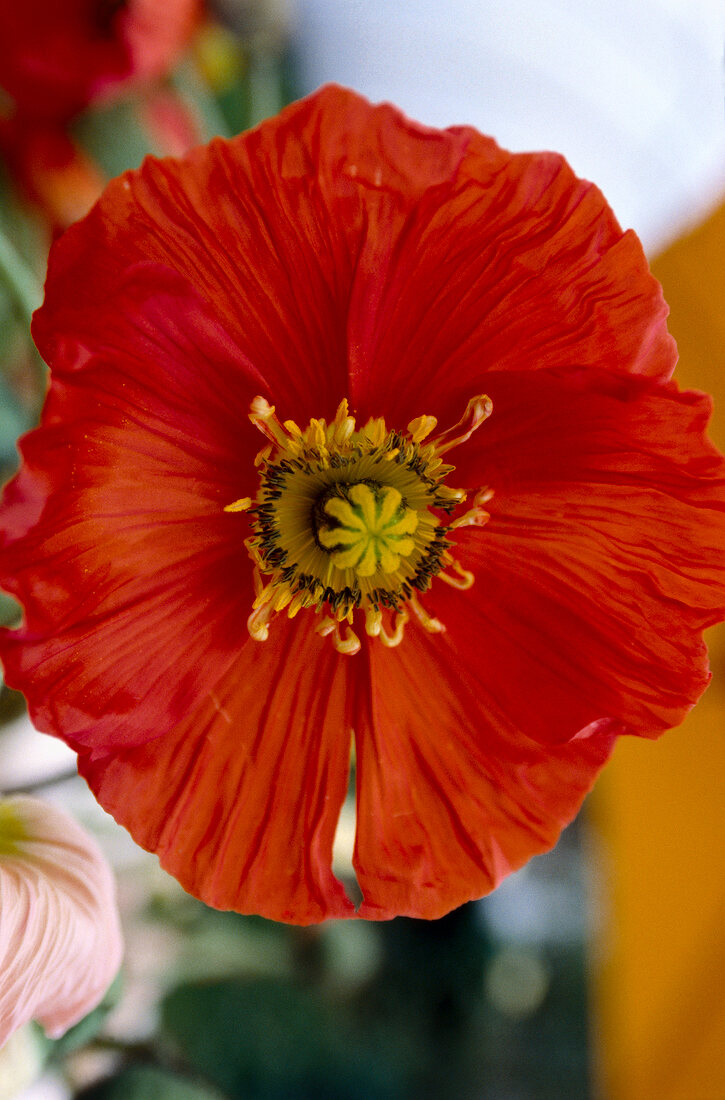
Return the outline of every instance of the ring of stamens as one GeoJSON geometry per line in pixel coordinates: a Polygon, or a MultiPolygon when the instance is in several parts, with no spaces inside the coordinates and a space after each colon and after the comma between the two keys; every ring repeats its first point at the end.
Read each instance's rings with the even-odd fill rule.
{"type": "Polygon", "coordinates": [[[436,575],[458,588],[468,588],[474,579],[450,554],[450,533],[458,526],[485,523],[488,516],[482,506],[491,491],[477,493],[473,508],[458,518],[452,516],[467,494],[444,483],[454,468],[441,460],[444,452],[466,440],[491,413],[489,398],[474,397],[458,425],[425,442],[436,426],[435,418],[423,415],[410,423],[406,432],[388,431],[383,420],[375,417],[358,429],[343,399],[332,422],[313,420],[303,431],[294,421],[279,422],[272,407],[260,396],[253,401],[249,417],[270,443],[257,457],[261,483],[255,500],[245,497],[227,506],[226,511],[248,511],[253,533],[245,543],[255,566],[256,596],[247,626],[254,639],[265,640],[273,615],[284,610],[291,618],[307,607],[322,615],[317,630],[330,635],[339,652],[356,653],[361,645],[352,628],[356,611],[364,613],[366,632],[388,645],[398,645],[411,610],[426,629],[436,633],[445,627],[422,609],[419,598],[436,575]]]}

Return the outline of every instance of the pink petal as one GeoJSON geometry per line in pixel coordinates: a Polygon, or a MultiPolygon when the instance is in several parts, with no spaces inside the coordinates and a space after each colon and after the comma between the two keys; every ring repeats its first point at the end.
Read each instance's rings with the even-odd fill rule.
{"type": "Polygon", "coordinates": [[[50,1037],[58,1037],[97,1006],[121,963],[122,943],[112,873],[94,840],[57,805],[21,795],[0,802],[0,1046],[12,1032],[33,1018],[41,1023],[50,1037]]]}

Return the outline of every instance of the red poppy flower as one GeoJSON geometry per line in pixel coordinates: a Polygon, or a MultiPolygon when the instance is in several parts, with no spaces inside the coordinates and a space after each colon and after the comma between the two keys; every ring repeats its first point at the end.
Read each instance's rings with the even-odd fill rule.
{"type": "Polygon", "coordinates": [[[331,852],[354,741],[357,794],[356,868],[364,917],[436,916],[493,888],[504,875],[550,845],[576,811],[619,733],[653,736],[679,721],[709,680],[701,629],[725,614],[723,461],[704,436],[709,401],[670,382],[676,351],[665,327],[666,308],[633,232],[622,232],[598,190],[552,154],[510,155],[471,129],[428,130],[339,88],[326,88],[237,140],[216,141],[181,160],[153,160],[113,182],[92,212],[55,244],[34,335],[53,372],[43,425],[23,442],[24,466],[6,495],[0,575],[25,606],[24,626],[1,640],[8,681],[26,691],[37,727],[66,739],[100,802],[191,891],[213,905],[301,923],[356,913],[331,869],[331,852]]]}
{"type": "Polygon", "coordinates": [[[192,32],[199,6],[199,0],[124,0],[22,0],[0,0],[0,86],[12,99],[15,111],[23,116],[47,120],[69,118],[94,100],[114,97],[132,81],[142,81],[165,73],[192,32]]]}

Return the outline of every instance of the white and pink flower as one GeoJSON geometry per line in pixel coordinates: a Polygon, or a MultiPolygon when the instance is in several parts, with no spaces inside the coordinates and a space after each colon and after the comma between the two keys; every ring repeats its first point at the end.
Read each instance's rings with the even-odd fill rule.
{"type": "Polygon", "coordinates": [[[0,1046],[27,1021],[37,1019],[51,1038],[57,1038],[97,1006],[120,966],[122,942],[112,871],[94,840],[61,809],[50,803],[27,795],[0,800],[0,1046]]]}

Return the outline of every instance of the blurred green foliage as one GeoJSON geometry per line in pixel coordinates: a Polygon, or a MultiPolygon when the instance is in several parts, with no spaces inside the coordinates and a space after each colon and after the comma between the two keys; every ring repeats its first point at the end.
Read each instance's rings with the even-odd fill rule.
{"type": "MultiPolygon", "coordinates": [[[[337,953],[338,944],[353,943],[355,925],[342,922],[316,928],[295,928],[207,909],[190,899],[183,899],[181,922],[157,909],[157,918],[183,926],[196,951],[213,942],[215,926],[227,952],[226,974],[219,975],[220,958],[209,960],[216,976],[179,979],[161,1001],[159,1025],[148,1044],[125,1049],[119,1073],[103,1089],[130,1087],[129,1068],[156,1059],[156,1065],[223,1100],[563,1100],[585,1100],[590,1095],[584,946],[580,941],[527,948],[528,954],[540,960],[548,978],[538,998],[508,1010],[489,995],[486,979],[506,942],[486,925],[486,902],[468,905],[435,922],[401,919],[364,926],[373,967],[359,980],[351,977],[337,953]],[[245,956],[263,937],[277,953],[278,972],[266,974],[245,971],[245,956]]],[[[155,1097],[157,1093],[94,1091],[81,1093],[76,1100],[104,1100],[122,1095],[155,1097]]],[[[550,877],[559,857],[552,855],[539,859],[539,876],[550,877]]],[[[203,971],[203,958],[192,971],[203,971]]]]}
{"type": "Polygon", "coordinates": [[[101,1082],[77,1095],[80,1100],[110,1100],[223,1100],[219,1093],[205,1085],[198,1084],[174,1073],[151,1066],[133,1066],[111,1079],[101,1082]]]}

